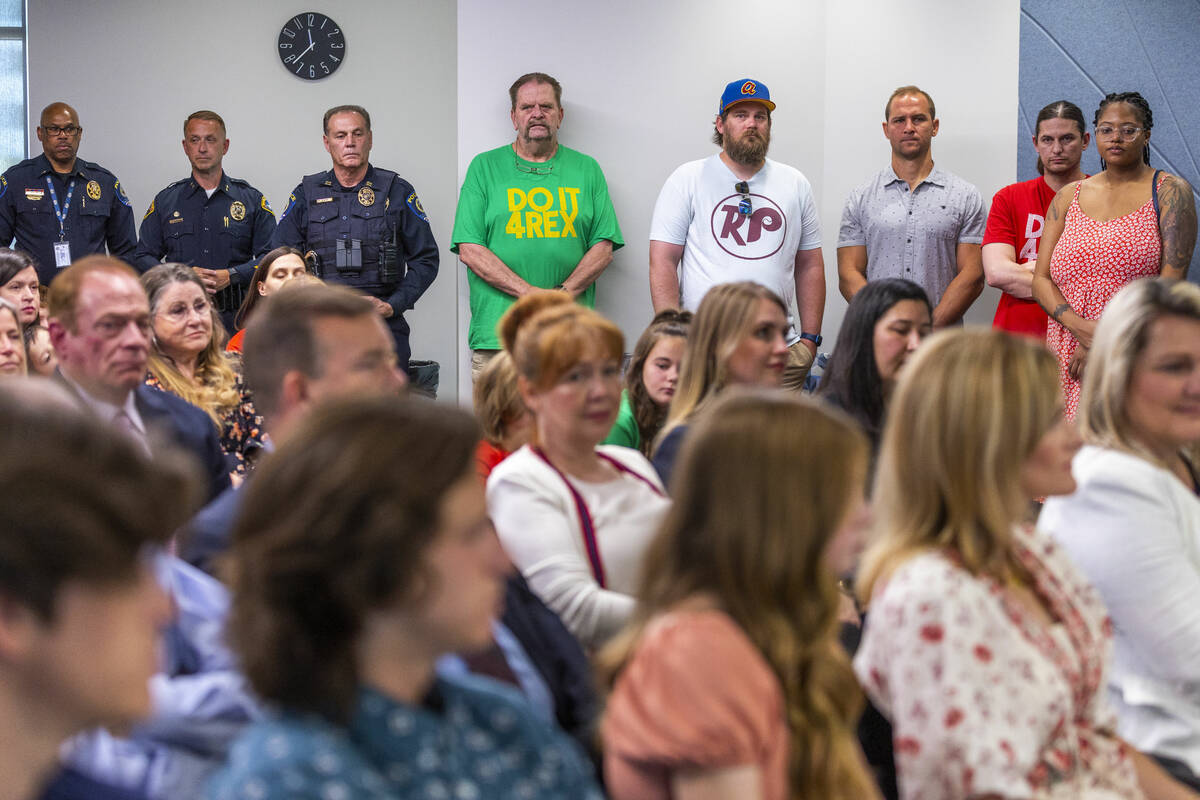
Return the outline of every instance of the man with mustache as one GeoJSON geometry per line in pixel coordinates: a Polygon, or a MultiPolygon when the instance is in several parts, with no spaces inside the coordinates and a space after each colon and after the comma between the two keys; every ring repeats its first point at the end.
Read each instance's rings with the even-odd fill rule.
{"type": "Polygon", "coordinates": [[[113,173],[97,164],[76,157],[83,131],[76,110],[65,103],[55,102],[43,109],[36,132],[44,153],[9,168],[0,178],[0,241],[7,243],[15,238],[17,247],[35,258],[40,283],[48,286],[61,270],[88,255],[107,253],[127,261],[133,257],[136,241],[132,211],[127,196],[113,173]]]}
{"type": "Polygon", "coordinates": [[[892,146],[891,164],[852,192],[845,205],[838,240],[838,269],[840,290],[847,301],[869,281],[887,277],[905,278],[923,286],[931,302],[935,329],[961,323],[962,315],[982,291],[984,276],[980,249],[985,226],[982,200],[976,187],[947,171],[935,168],[930,145],[940,125],[930,96],[915,85],[896,88],[885,106],[883,133],[892,146]]]}
{"type": "Polygon", "coordinates": [[[510,87],[511,118],[516,135],[515,142],[477,155],[471,162],[460,193],[450,247],[468,269],[471,317],[468,333],[473,379],[501,347],[495,329],[500,317],[516,299],[533,290],[556,288],[570,293],[581,305],[595,307],[595,281],[611,261],[613,252],[624,244],[602,170],[593,158],[559,144],[557,134],[564,117],[560,83],[548,74],[534,71],[518,78],[510,87]]]}
{"type": "Polygon", "coordinates": [[[826,289],[819,221],[810,183],[799,170],[766,158],[771,134],[771,113],[776,107],[765,84],[749,78],[729,82],[720,99],[713,140],[723,149],[717,154],[681,165],[666,181],[656,203],[650,231],[649,266],[650,293],[655,312],[670,308],[695,309],[712,285],[749,279],[772,289],[788,304],[791,318],[788,332],[789,358],[782,380],[784,387],[801,389],[820,343],[826,289]]]}

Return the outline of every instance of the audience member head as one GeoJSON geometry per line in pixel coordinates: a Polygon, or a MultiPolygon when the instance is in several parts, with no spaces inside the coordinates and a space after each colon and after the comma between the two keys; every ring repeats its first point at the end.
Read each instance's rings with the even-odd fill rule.
{"type": "Polygon", "coordinates": [[[287,285],[267,298],[248,324],[243,351],[245,382],[254,395],[256,409],[263,415],[273,439],[278,443],[288,427],[317,403],[333,397],[390,394],[400,391],[407,379],[397,364],[394,340],[367,297],[345,287],[313,283],[287,285]]]}
{"type": "Polygon", "coordinates": [[[1153,114],[1145,98],[1138,92],[1108,93],[1098,106],[1093,122],[1097,131],[1097,146],[1100,153],[1102,169],[1107,169],[1108,162],[1125,166],[1138,163],[1138,157],[1146,165],[1150,164],[1149,142],[1153,125],[1153,114]],[[1108,127],[1114,130],[1108,135],[1102,135],[1101,131],[1108,127]],[[1124,129],[1137,129],[1132,136],[1127,136],[1124,129]],[[1118,146],[1121,152],[1110,150],[1111,146],[1118,146]]]}
{"type": "Polygon", "coordinates": [[[698,598],[712,603],[730,616],[760,651],[782,683],[791,738],[790,782],[793,796],[832,798],[871,797],[870,780],[862,768],[853,728],[863,702],[846,657],[836,639],[839,595],[835,575],[852,568],[859,536],[867,520],[864,493],[869,451],[865,438],[845,414],[804,397],[759,389],[734,389],[697,414],[673,472],[674,502],[643,562],[637,611],[629,629],[606,650],[601,662],[610,669],[627,659],[640,633],[654,617],[698,598]]]}
{"type": "Polygon", "coordinates": [[[311,274],[300,249],[288,246],[280,246],[267,253],[256,267],[243,301],[234,318],[235,328],[243,328],[261,298],[269,295],[290,280],[304,274],[311,274]]]}
{"type": "Polygon", "coordinates": [[[40,313],[40,287],[38,275],[32,257],[22,251],[0,248],[0,299],[5,299],[17,308],[21,324],[27,326],[37,321],[40,313]]]}
{"type": "Polygon", "coordinates": [[[42,324],[28,325],[24,330],[25,347],[27,356],[27,373],[48,377],[53,375],[58,366],[58,360],[51,343],[48,328],[42,324]]]}
{"type": "Polygon", "coordinates": [[[658,432],[664,425],[670,404],[675,394],[689,327],[693,316],[691,312],[668,309],[657,313],[635,345],[625,377],[626,388],[644,452],[648,452],[658,432]]]}
{"type": "Polygon", "coordinates": [[[1044,106],[1036,117],[1033,141],[1038,154],[1037,167],[1039,174],[1045,174],[1048,160],[1051,174],[1074,174],[1090,140],[1086,122],[1082,111],[1077,105],[1066,100],[1059,100],[1044,106]]]}
{"type": "Polygon", "coordinates": [[[17,308],[7,300],[0,297],[0,377],[13,376],[23,376],[27,374],[28,355],[17,308]]]}
{"type": "Polygon", "coordinates": [[[1179,449],[1200,444],[1200,287],[1186,282],[1157,278],[1137,281],[1123,288],[1107,305],[1097,327],[1085,374],[1079,413],[1080,426],[1088,442],[1133,453],[1165,466],[1174,464],[1179,449]]]}
{"type": "Polygon", "coordinates": [[[846,311],[832,355],[825,369],[819,392],[858,420],[876,447],[883,426],[885,407],[905,362],[932,329],[931,307],[926,292],[917,284],[901,278],[887,278],[870,282],[853,296],[846,311]]]}
{"type": "Polygon", "coordinates": [[[51,284],[48,296],[50,318],[48,327],[61,372],[94,398],[116,405],[123,404],[131,391],[143,381],[150,347],[151,323],[148,300],[135,272],[120,260],[105,256],[88,256],[76,262],[59,273],[51,284]]]}
{"type": "Polygon", "coordinates": [[[704,297],[691,323],[675,396],[668,411],[667,428],[683,422],[715,394],[730,384],[778,386],[787,360],[787,310],[782,300],[771,290],[759,284],[747,281],[716,285],[704,297]]]}
{"type": "Polygon", "coordinates": [[[40,118],[40,123],[36,130],[36,135],[43,148],[43,152],[53,168],[60,173],[69,171],[74,165],[78,148],[81,140],[82,130],[77,113],[71,106],[61,101],[52,103],[43,109],[40,118]]]}
{"type": "Polygon", "coordinates": [[[246,675],[260,697],[289,709],[315,712],[345,722],[362,683],[407,702],[418,702],[438,654],[483,648],[490,640],[490,621],[499,612],[507,564],[490,525],[473,458],[480,431],[468,413],[422,400],[387,397],[331,403],[311,413],[247,485],[244,511],[233,533],[233,606],[228,629],[246,675]]]}
{"type": "Polygon", "coordinates": [[[235,406],[241,400],[234,373],[224,354],[225,329],[204,285],[191,267],[176,262],[157,265],[142,275],[141,281],[149,300],[152,324],[152,346],[148,360],[149,371],[170,391],[206,411],[219,426],[221,422],[221,410],[235,406]]]}
{"type": "Polygon", "coordinates": [[[510,354],[506,351],[500,351],[484,366],[474,384],[473,391],[473,404],[476,417],[482,429],[484,439],[505,451],[512,452],[527,442],[531,433],[531,418],[522,401],[518,387],[517,373],[510,354]]]}
{"type": "Polygon", "coordinates": [[[1026,517],[1030,501],[1038,497],[1072,493],[1075,488],[1070,462],[1081,442],[1073,426],[1065,419],[1056,359],[1040,342],[993,329],[947,331],[935,335],[917,352],[904,371],[892,400],[877,469],[874,499],[881,530],[859,573],[860,593],[869,598],[872,585],[898,559],[926,549],[951,551],[972,574],[989,574],[1003,581],[1007,576],[1012,528],[1026,517]]]}
{"type": "MultiPolygon", "coordinates": [[[[0,482],[6,498],[0,511],[0,690],[7,728],[23,732],[19,751],[28,756],[33,747],[45,748],[45,762],[21,764],[31,778],[54,761],[60,741],[79,730],[96,725],[124,725],[150,713],[149,680],[156,670],[158,634],[169,618],[169,604],[150,571],[148,557],[189,514],[198,495],[190,463],[164,454],[152,460],[137,444],[79,410],[64,388],[51,381],[20,379],[0,384],[0,419],[5,445],[0,451],[0,482]]],[[[16,770],[4,767],[5,780],[11,780],[16,770]]]]}
{"type": "Polygon", "coordinates": [[[518,377],[518,386],[523,402],[534,419],[533,441],[542,444],[549,439],[562,443],[571,443],[590,450],[608,434],[619,408],[620,365],[623,354],[624,338],[619,328],[597,312],[574,303],[566,292],[558,291],[537,291],[518,300],[501,318],[498,329],[504,348],[511,355],[518,377]]]}

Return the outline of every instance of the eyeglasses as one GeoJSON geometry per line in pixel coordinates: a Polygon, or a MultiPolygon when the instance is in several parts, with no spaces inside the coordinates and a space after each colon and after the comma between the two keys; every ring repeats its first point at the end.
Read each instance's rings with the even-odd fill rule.
{"type": "Polygon", "coordinates": [[[1132,140],[1145,129],[1129,125],[1118,127],[1106,124],[1096,126],[1095,132],[1098,138],[1105,139],[1111,139],[1116,138],[1122,140],[1132,140]]]}
{"type": "Polygon", "coordinates": [[[741,194],[741,199],[738,205],[738,211],[741,215],[746,216],[750,215],[753,210],[748,184],[745,180],[735,183],[734,187],[735,191],[741,194]]]}
{"type": "Polygon", "coordinates": [[[210,306],[206,300],[197,300],[190,306],[185,303],[174,304],[166,309],[160,310],[158,313],[162,316],[174,322],[181,322],[185,320],[193,313],[202,319],[208,318],[210,314],[210,306]]]}
{"type": "Polygon", "coordinates": [[[62,126],[50,125],[44,125],[41,129],[50,136],[55,137],[64,134],[69,137],[73,137],[82,130],[81,127],[73,125],[62,126]]]}
{"type": "Polygon", "coordinates": [[[552,173],[554,166],[553,162],[544,166],[534,166],[520,162],[519,160],[515,160],[514,164],[519,171],[529,174],[540,175],[548,175],[552,173]]]}

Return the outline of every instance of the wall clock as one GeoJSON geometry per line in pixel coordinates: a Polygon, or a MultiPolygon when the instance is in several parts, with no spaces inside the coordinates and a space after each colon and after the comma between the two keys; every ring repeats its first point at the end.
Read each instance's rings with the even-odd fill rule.
{"type": "Polygon", "coordinates": [[[280,31],[277,45],[279,56],[285,68],[301,79],[308,80],[317,80],[327,77],[338,69],[345,57],[346,49],[345,37],[339,25],[324,14],[313,12],[305,12],[296,15],[287,21],[280,31]]]}

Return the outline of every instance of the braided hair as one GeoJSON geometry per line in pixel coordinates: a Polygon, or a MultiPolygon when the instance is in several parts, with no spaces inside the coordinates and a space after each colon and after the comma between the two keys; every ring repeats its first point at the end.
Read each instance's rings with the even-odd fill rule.
{"type": "MultiPolygon", "coordinates": [[[[1135,109],[1141,119],[1143,130],[1148,135],[1153,125],[1153,115],[1148,103],[1139,92],[1123,92],[1121,93],[1110,93],[1105,96],[1094,115],[1093,125],[1097,125],[1105,108],[1109,105],[1115,103],[1127,103],[1135,109]]],[[[1150,152],[1148,142],[1143,149],[1143,160],[1146,165],[1150,165],[1150,152]]],[[[1101,168],[1106,170],[1106,162],[1101,157],[1101,168]]]]}

